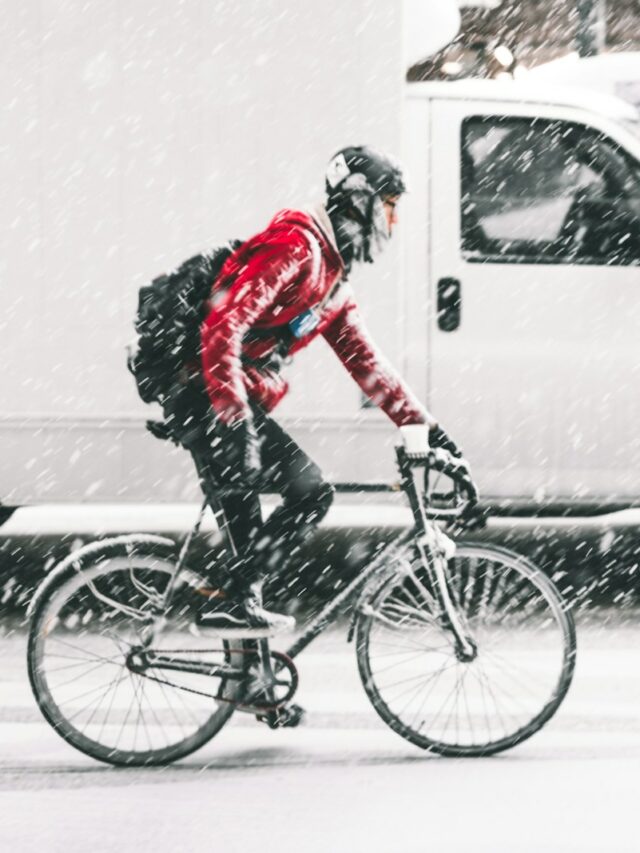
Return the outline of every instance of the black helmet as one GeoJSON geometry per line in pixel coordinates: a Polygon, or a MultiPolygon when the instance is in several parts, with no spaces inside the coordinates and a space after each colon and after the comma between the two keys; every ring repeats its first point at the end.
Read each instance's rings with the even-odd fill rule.
{"type": "Polygon", "coordinates": [[[329,197],[340,191],[340,185],[350,174],[357,173],[363,174],[372,191],[379,196],[392,196],[399,195],[407,191],[406,181],[399,163],[392,158],[368,146],[349,146],[339,151],[330,161],[326,175],[326,189],[329,197]]]}
{"type": "Polygon", "coordinates": [[[386,197],[399,195],[407,191],[406,183],[401,167],[395,160],[367,146],[355,146],[342,149],[331,159],[326,172],[327,212],[332,222],[337,243],[347,275],[354,261],[371,262],[389,238],[389,230],[385,217],[383,202],[386,197]]]}

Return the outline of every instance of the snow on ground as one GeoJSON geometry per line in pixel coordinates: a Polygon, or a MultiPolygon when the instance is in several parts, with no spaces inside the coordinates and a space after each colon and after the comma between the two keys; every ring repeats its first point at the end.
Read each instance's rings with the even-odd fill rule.
{"type": "Polygon", "coordinates": [[[207,850],[291,853],[422,853],[426,851],[486,851],[490,853],[628,851],[637,850],[636,797],[640,747],[640,653],[635,628],[606,623],[580,626],[578,664],[573,687],[555,719],[529,741],[499,757],[477,760],[438,759],[424,754],[387,729],[369,705],[358,678],[353,647],[346,644],[342,629],[322,636],[300,658],[301,687],[297,698],[309,711],[308,727],[274,732],[239,713],[220,735],[193,756],[170,768],[126,771],[104,767],[70,748],[41,720],[25,678],[25,634],[17,630],[3,638],[3,666],[0,672],[0,794],[2,805],[0,849],[24,853],[35,850],[70,853],[152,850],[156,853],[207,850]]]}

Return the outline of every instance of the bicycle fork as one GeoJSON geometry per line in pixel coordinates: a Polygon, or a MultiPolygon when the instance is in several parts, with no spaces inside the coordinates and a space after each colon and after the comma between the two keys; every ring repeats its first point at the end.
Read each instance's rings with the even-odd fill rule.
{"type": "MultiPolygon", "coordinates": [[[[434,591],[437,605],[442,615],[443,626],[453,637],[456,657],[463,662],[471,662],[477,655],[477,645],[467,628],[451,596],[447,579],[447,561],[454,554],[448,554],[447,544],[451,543],[455,550],[455,544],[444,534],[434,527],[436,541],[443,537],[446,542],[438,541],[434,547],[427,547],[426,541],[429,537],[429,532],[416,541],[421,560],[429,578],[431,586],[434,591]]],[[[411,567],[410,572],[415,583],[420,587],[422,584],[411,567]]]]}
{"type": "MultiPolygon", "coordinates": [[[[435,602],[439,609],[445,630],[453,635],[455,654],[460,661],[469,662],[477,657],[477,646],[457,608],[450,593],[447,577],[447,563],[455,553],[455,543],[431,521],[428,519],[421,490],[417,480],[418,473],[415,469],[411,472],[410,483],[412,509],[416,518],[418,535],[415,540],[420,557],[435,596],[435,602]]],[[[409,562],[408,571],[419,588],[424,588],[409,562]]]]}

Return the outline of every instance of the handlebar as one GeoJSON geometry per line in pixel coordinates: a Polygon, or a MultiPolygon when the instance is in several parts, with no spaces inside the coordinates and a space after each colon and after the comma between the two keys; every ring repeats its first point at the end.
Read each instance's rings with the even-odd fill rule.
{"type": "Polygon", "coordinates": [[[416,469],[424,468],[424,480],[421,497],[426,516],[433,520],[445,520],[450,522],[470,514],[473,507],[478,503],[479,497],[477,487],[469,475],[467,467],[463,460],[442,449],[431,449],[422,454],[409,454],[404,447],[397,447],[396,452],[398,465],[403,481],[403,487],[407,487],[408,483],[415,484],[414,473],[416,469]],[[449,479],[451,488],[443,492],[432,490],[432,486],[437,487],[440,475],[449,479]]]}

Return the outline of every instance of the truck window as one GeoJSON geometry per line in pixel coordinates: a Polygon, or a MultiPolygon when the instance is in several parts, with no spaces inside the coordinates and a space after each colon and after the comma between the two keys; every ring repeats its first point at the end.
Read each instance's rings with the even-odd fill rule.
{"type": "Polygon", "coordinates": [[[622,264],[640,264],[640,164],[610,138],[581,124],[563,121],[495,116],[476,116],[463,120],[461,140],[461,247],[463,256],[470,262],[622,264]]]}

